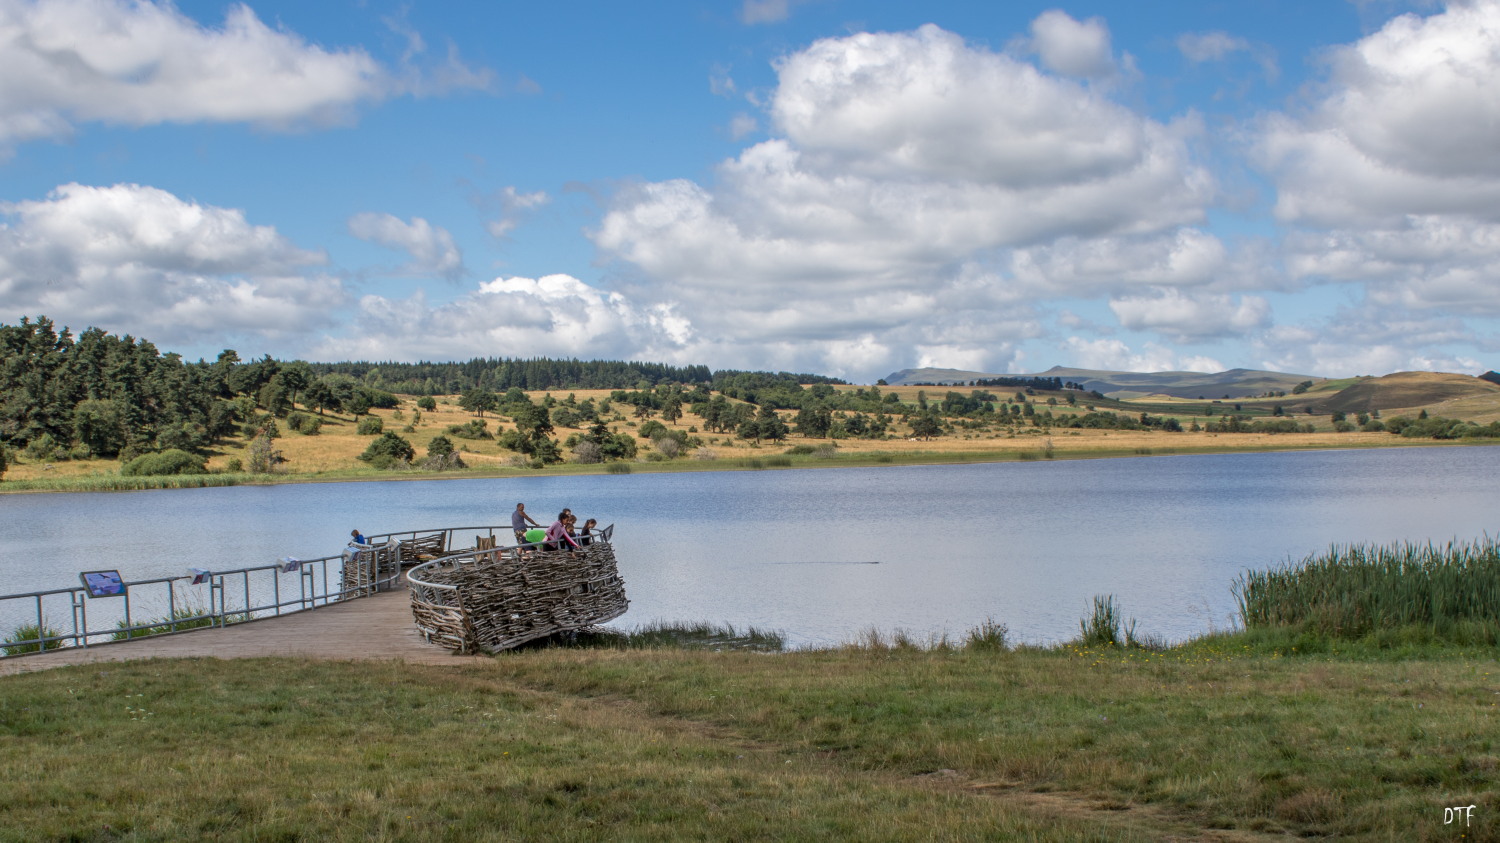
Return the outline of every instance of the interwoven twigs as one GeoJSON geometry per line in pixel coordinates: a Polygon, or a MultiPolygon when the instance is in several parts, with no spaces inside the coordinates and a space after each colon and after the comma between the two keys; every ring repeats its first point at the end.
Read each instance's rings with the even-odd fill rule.
{"type": "Polygon", "coordinates": [[[604,622],[624,614],[629,604],[610,543],[598,541],[577,551],[533,551],[522,553],[510,548],[459,560],[446,560],[423,567],[410,585],[415,622],[429,640],[460,652],[496,651],[559,632],[604,622]]]}
{"type": "Polygon", "coordinates": [[[398,569],[398,552],[387,546],[378,546],[370,549],[351,552],[346,558],[342,566],[341,581],[341,590],[345,599],[374,593],[376,584],[381,581],[394,578],[398,569]]]}

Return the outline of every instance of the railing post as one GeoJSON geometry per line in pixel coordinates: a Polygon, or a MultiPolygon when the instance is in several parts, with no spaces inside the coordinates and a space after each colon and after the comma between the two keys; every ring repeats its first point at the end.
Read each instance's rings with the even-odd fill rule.
{"type": "MultiPolygon", "coordinates": [[[[85,649],[88,645],[88,631],[86,607],[87,603],[86,599],[81,591],[71,591],[70,595],[74,605],[74,637],[75,643],[80,643],[85,649]]],[[[40,613],[41,603],[38,597],[38,608],[40,613]]]]}

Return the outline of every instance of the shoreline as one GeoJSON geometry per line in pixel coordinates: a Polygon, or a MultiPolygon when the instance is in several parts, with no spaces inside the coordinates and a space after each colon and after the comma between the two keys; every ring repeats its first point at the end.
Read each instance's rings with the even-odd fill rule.
{"type": "Polygon", "coordinates": [[[1108,447],[1070,448],[1036,442],[1037,447],[1024,449],[927,450],[919,448],[891,451],[869,450],[823,456],[754,451],[710,460],[637,461],[590,464],[563,463],[542,469],[477,467],[454,472],[361,470],[263,475],[217,474],[127,478],[114,474],[73,475],[50,482],[38,479],[0,481],[0,495],[144,491],[233,486],[264,486],[325,483],[527,478],[615,474],[856,468],[894,466],[961,465],[1006,462],[1034,462],[1230,454],[1368,450],[1400,448],[1500,446],[1496,440],[1399,440],[1386,444],[1376,441],[1325,443],[1320,442],[1212,445],[1163,443],[1152,447],[1108,447]]]}

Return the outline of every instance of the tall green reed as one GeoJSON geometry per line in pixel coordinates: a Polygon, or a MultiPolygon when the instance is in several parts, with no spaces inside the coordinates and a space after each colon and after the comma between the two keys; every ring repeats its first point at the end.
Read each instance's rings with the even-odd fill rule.
{"type": "Polygon", "coordinates": [[[1360,638],[1377,631],[1416,626],[1426,627],[1441,637],[1458,638],[1464,643],[1495,643],[1500,640],[1500,543],[1487,536],[1475,542],[1451,541],[1445,544],[1396,543],[1380,546],[1361,544],[1337,545],[1297,562],[1268,570],[1245,572],[1232,586],[1245,628],[1299,626],[1317,634],[1340,638],[1360,638]]]}

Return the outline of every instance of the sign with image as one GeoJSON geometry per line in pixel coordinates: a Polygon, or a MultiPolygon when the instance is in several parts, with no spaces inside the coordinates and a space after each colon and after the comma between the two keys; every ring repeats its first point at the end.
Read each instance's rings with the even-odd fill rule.
{"type": "Polygon", "coordinates": [[[117,569],[108,571],[82,572],[80,577],[88,593],[91,598],[123,595],[125,591],[125,585],[117,569]]]}

